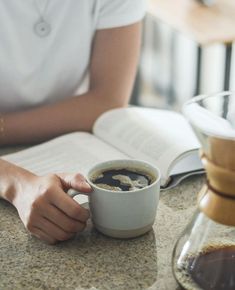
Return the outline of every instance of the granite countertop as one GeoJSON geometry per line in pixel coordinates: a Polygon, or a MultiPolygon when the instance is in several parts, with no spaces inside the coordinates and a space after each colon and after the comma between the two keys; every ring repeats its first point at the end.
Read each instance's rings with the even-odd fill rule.
{"type": "Polygon", "coordinates": [[[171,271],[171,258],[173,246],[178,236],[189,221],[195,209],[197,193],[205,180],[201,177],[195,175],[176,188],[161,193],[156,219],[152,230],[143,236],[135,239],[121,240],[109,238],[96,231],[90,221],[86,230],[72,240],[52,246],[45,244],[27,233],[17,214],[15,208],[3,200],[0,201],[0,290],[30,289],[67,290],[104,290],[108,289],[117,290],[136,290],[141,289],[174,290],[179,289],[171,271]]]}

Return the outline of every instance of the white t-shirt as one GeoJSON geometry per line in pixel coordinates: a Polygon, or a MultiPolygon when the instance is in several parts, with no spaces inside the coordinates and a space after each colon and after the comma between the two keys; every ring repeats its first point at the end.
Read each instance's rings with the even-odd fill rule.
{"type": "Polygon", "coordinates": [[[70,97],[78,93],[87,75],[93,37],[95,30],[122,26],[137,22],[143,18],[145,11],[145,0],[38,0],[0,0],[0,113],[4,112],[17,111],[48,103],[52,103],[56,101],[70,97]],[[35,23],[40,19],[40,14],[43,14],[43,18],[51,25],[51,31],[49,35],[45,37],[40,37],[35,33],[34,28],[35,23]]]}

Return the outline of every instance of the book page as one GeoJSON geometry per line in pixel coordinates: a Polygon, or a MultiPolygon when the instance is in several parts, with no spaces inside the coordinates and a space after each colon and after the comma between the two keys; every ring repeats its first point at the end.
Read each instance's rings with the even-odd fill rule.
{"type": "Polygon", "coordinates": [[[198,151],[194,151],[192,152],[187,153],[189,154],[185,154],[185,157],[179,160],[174,166],[170,172],[171,175],[176,175],[189,172],[193,172],[191,171],[202,169],[202,163],[198,155],[199,155],[199,153],[198,151]]]}
{"type": "MultiPolygon", "coordinates": [[[[38,175],[42,175],[50,173],[59,173],[64,172],[73,173],[81,173],[86,175],[89,169],[97,163],[113,159],[117,159],[128,158],[128,157],[92,135],[88,133],[71,133],[44,143],[32,147],[19,152],[3,156],[1,158],[24,168],[38,175]]],[[[87,196],[80,195],[75,198],[81,203],[87,202],[87,196]]]]}
{"type": "Polygon", "coordinates": [[[131,108],[116,109],[103,114],[97,121],[94,127],[94,134],[131,157],[145,160],[154,164],[160,168],[163,179],[167,179],[170,165],[177,157],[190,150],[195,150],[199,148],[199,143],[188,123],[180,114],[169,111],[145,108],[129,107],[131,108]]]}

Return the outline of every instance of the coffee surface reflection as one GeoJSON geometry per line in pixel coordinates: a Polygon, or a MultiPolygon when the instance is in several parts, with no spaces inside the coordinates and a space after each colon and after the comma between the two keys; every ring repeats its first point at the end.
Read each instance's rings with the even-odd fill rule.
{"type": "Polygon", "coordinates": [[[151,184],[154,180],[154,178],[147,173],[140,171],[136,169],[126,169],[123,168],[119,169],[110,169],[94,174],[93,175],[91,179],[94,184],[99,187],[104,189],[116,191],[131,191],[144,188],[151,184]]]}

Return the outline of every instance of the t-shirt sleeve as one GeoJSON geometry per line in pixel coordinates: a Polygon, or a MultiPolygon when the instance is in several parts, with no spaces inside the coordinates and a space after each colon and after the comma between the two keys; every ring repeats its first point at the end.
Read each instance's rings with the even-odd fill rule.
{"type": "Polygon", "coordinates": [[[147,0],[100,0],[98,19],[96,29],[103,29],[116,27],[128,25],[140,21],[144,17],[146,10],[146,4],[147,0]]]}

